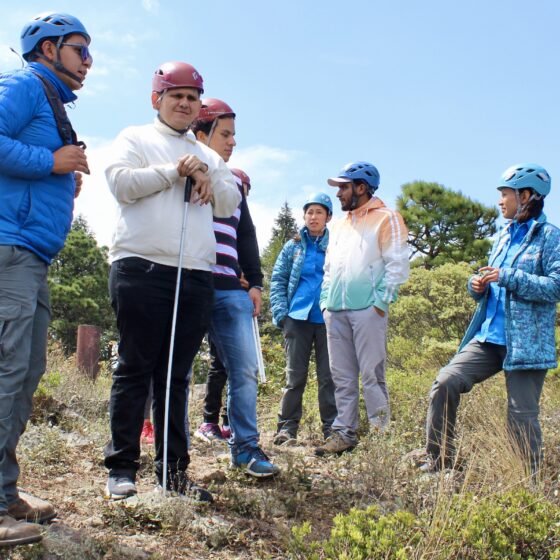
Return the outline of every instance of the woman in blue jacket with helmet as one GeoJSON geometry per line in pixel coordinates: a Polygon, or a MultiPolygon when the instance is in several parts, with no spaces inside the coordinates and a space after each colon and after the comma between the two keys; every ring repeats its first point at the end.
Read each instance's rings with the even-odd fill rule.
{"type": "Polygon", "coordinates": [[[514,165],[504,172],[498,187],[501,196],[498,204],[507,222],[495,241],[488,264],[468,280],[468,291],[479,305],[457,353],[450,363],[440,371],[431,390],[427,424],[427,444],[428,460],[421,468],[427,471],[452,466],[455,419],[461,394],[469,392],[473,386],[504,370],[508,399],[508,425],[535,473],[541,458],[541,431],[539,421],[539,401],[547,369],[557,367],[555,343],[556,304],[560,299],[560,229],[547,222],[543,211],[544,199],[551,189],[550,176],[543,167],[532,164],[514,165]]]}
{"type": "Polygon", "coordinates": [[[337,412],[334,395],[334,387],[330,370],[325,325],[319,305],[324,263],[329,236],[326,225],[332,216],[332,203],[330,197],[323,193],[315,193],[308,198],[303,207],[305,225],[297,236],[285,244],[276,261],[271,278],[270,299],[274,323],[283,328],[285,340],[287,382],[280,408],[277,433],[273,442],[278,445],[295,442],[302,413],[302,399],[307,380],[309,362],[313,345],[315,349],[318,383],[319,408],[324,436],[328,436],[337,412]]]}

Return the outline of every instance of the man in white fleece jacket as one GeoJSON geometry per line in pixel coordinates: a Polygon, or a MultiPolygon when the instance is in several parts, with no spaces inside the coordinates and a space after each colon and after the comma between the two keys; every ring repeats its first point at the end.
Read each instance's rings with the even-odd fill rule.
{"type": "Polygon", "coordinates": [[[200,112],[203,77],[190,65],[179,61],[161,64],[152,79],[152,106],[159,113],[152,124],[124,129],[116,139],[113,149],[113,160],[106,170],[107,181],[119,207],[117,225],[109,255],[111,262],[109,287],[120,336],[118,365],[113,376],[110,405],[112,441],[105,447],[105,465],[110,470],[106,493],[111,499],[121,499],[136,493],[135,476],[139,466],[140,442],[144,407],[150,383],[153,379],[156,456],[156,475],[161,485],[163,474],[163,436],[167,364],[183,215],[185,177],[193,178],[193,193],[189,204],[171,381],[168,439],[168,489],[191,495],[201,501],[212,501],[211,494],[188,479],[186,472],[189,461],[184,421],[187,389],[187,374],[210,322],[213,294],[211,266],[215,263],[216,245],[213,229],[213,216],[230,217],[240,203],[240,195],[233,176],[221,158],[212,150],[197,141],[189,128],[200,112]]]}

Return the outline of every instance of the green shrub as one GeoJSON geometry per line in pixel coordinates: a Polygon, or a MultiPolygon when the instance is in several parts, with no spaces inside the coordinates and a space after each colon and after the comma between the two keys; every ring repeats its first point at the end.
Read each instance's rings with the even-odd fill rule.
{"type": "Polygon", "coordinates": [[[348,514],[336,516],[328,541],[308,541],[312,531],[310,523],[292,529],[291,558],[338,560],[361,560],[381,558],[399,560],[423,557],[441,560],[456,559],[506,559],[510,560],[537,559],[544,560],[558,558],[560,553],[560,507],[523,489],[517,489],[498,496],[477,497],[469,492],[453,496],[447,506],[432,512],[426,511],[419,516],[403,511],[399,511],[383,515],[377,506],[371,506],[365,510],[352,509],[348,514]]]}
{"type": "Polygon", "coordinates": [[[446,519],[438,520],[432,529],[437,529],[439,522],[443,523],[441,538],[449,552],[442,551],[446,557],[459,558],[508,559],[515,560],[538,558],[542,559],[557,558],[560,551],[560,508],[543,498],[521,489],[495,497],[491,496],[477,500],[476,496],[468,493],[457,496],[452,500],[446,519]]]}
{"type": "Polygon", "coordinates": [[[445,364],[454,353],[466,329],[475,308],[475,303],[466,291],[467,280],[472,273],[472,268],[465,263],[443,265],[430,270],[419,268],[412,269],[408,282],[402,286],[397,301],[391,306],[388,348],[388,362],[392,367],[409,371],[415,371],[438,368],[445,364]]]}
{"type": "Polygon", "coordinates": [[[356,560],[372,558],[387,558],[404,559],[409,558],[412,551],[421,538],[422,533],[418,523],[418,518],[407,512],[399,511],[386,515],[381,515],[378,506],[371,506],[364,510],[353,509],[346,515],[339,515],[335,517],[330,539],[320,549],[317,543],[305,544],[305,538],[311,531],[309,524],[305,524],[300,528],[293,529],[294,543],[300,547],[300,552],[304,552],[305,557],[293,549],[294,557],[316,558],[338,560],[356,560]]]}

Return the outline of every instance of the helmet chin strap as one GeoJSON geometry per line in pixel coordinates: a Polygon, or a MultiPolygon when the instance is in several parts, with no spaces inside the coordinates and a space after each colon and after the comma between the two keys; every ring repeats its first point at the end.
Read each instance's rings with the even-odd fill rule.
{"type": "Polygon", "coordinates": [[[352,195],[350,203],[350,210],[354,210],[357,208],[358,200],[358,196],[356,192],[356,187],[353,181],[352,183],[352,195]]]}
{"type": "Polygon", "coordinates": [[[207,146],[210,147],[210,143],[216,128],[218,120],[218,117],[217,117],[213,120],[211,128],[208,135],[207,146]]]}
{"type": "Polygon", "coordinates": [[[54,67],[58,72],[62,73],[82,85],[83,81],[83,78],[69,71],[60,61],[60,47],[63,41],[64,37],[60,37],[56,44],[56,53],[57,59],[54,61],[50,59],[41,53],[36,53],[36,56],[46,61],[54,67]]]}

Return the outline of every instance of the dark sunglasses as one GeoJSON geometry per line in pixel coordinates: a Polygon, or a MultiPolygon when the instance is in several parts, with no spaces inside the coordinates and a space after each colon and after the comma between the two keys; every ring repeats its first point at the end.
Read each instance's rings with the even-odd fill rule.
{"type": "Polygon", "coordinates": [[[80,43],[74,43],[64,42],[59,45],[62,46],[69,46],[74,47],[76,51],[80,54],[83,63],[89,60],[93,63],[93,58],[89,50],[88,46],[80,43]]]}

